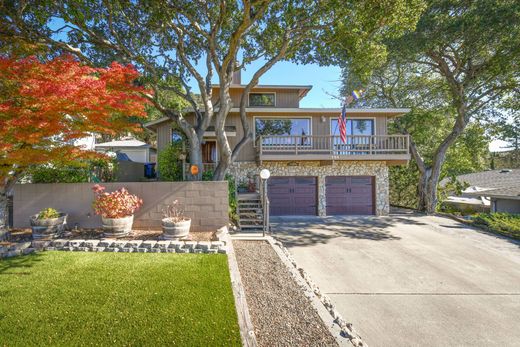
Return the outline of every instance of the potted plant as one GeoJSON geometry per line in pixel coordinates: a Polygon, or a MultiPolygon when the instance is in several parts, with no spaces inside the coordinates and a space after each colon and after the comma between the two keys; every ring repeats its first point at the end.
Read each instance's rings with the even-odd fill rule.
{"type": "Polygon", "coordinates": [[[138,196],[130,194],[126,188],[122,188],[110,193],[105,192],[105,187],[97,184],[92,188],[95,194],[95,198],[93,204],[93,208],[96,214],[101,215],[102,223],[105,236],[109,236],[115,237],[128,235],[131,232],[134,218],[134,212],[142,206],[143,202],[138,196]]]}
{"type": "Polygon", "coordinates": [[[173,204],[167,206],[163,211],[162,227],[163,233],[163,238],[168,239],[176,239],[188,237],[189,233],[191,224],[191,218],[184,216],[184,210],[179,204],[178,200],[174,200],[173,204]]]}
{"type": "Polygon", "coordinates": [[[47,208],[42,210],[37,214],[30,217],[30,222],[32,230],[32,235],[33,239],[54,238],[62,233],[63,233],[68,215],[60,212],[53,208],[47,208]]]}

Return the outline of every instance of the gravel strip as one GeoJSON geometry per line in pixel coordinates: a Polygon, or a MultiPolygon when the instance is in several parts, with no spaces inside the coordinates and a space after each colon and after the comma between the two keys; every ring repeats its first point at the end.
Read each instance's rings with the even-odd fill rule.
{"type": "Polygon", "coordinates": [[[242,281],[246,292],[246,297],[259,346],[338,346],[336,341],[312,306],[310,300],[304,295],[302,290],[292,277],[289,271],[269,244],[264,241],[241,241],[235,240],[233,243],[242,281]]]}

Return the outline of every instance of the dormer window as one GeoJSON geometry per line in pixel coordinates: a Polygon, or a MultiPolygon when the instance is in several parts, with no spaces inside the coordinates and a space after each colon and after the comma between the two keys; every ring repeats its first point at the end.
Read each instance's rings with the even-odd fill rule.
{"type": "Polygon", "coordinates": [[[275,105],[275,93],[249,93],[249,107],[274,107],[275,105]]]}

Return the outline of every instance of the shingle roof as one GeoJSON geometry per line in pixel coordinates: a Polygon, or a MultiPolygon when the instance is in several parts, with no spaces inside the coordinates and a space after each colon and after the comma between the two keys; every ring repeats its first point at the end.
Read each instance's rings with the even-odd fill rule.
{"type": "Polygon", "coordinates": [[[520,184],[516,183],[519,185],[515,186],[514,186],[496,189],[487,190],[484,192],[476,193],[470,193],[466,195],[473,195],[471,196],[480,195],[484,195],[490,197],[501,197],[511,199],[520,200],[520,184]]]}
{"type": "MultiPolygon", "coordinates": [[[[516,186],[520,186],[520,169],[513,169],[511,170],[492,170],[473,173],[457,176],[457,180],[462,183],[466,182],[471,186],[482,188],[488,188],[493,189],[506,188],[516,186]]],[[[446,183],[446,180],[443,180],[443,183],[446,183]]]]}
{"type": "Polygon", "coordinates": [[[117,140],[109,142],[101,143],[95,145],[95,147],[141,147],[146,148],[144,147],[149,147],[151,146],[146,143],[135,139],[130,139],[126,140],[117,140]]]}

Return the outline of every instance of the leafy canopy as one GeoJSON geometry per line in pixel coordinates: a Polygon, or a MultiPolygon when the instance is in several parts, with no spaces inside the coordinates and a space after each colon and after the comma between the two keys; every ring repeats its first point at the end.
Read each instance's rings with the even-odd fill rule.
{"type": "Polygon", "coordinates": [[[80,158],[92,158],[98,155],[74,146],[74,140],[85,137],[90,133],[116,134],[135,129],[137,124],[130,122],[131,117],[145,117],[145,101],[139,94],[145,90],[132,84],[139,74],[132,66],[114,63],[108,68],[93,68],[82,64],[70,57],[57,57],[49,62],[42,62],[33,57],[18,60],[0,57],[0,85],[3,92],[0,96],[0,171],[1,187],[9,184],[31,165],[50,162],[67,163],[80,158]]]}

